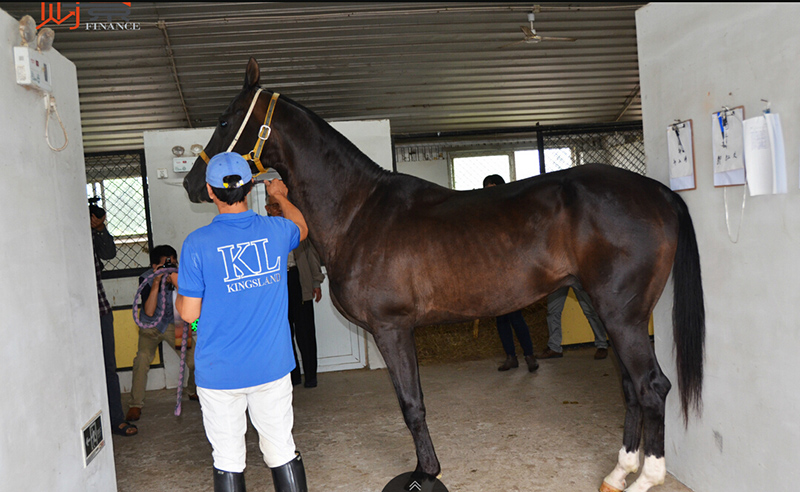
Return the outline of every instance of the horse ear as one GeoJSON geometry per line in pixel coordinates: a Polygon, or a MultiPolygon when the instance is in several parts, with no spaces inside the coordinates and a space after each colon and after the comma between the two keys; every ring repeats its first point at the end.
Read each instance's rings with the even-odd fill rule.
{"type": "Polygon", "coordinates": [[[243,87],[245,89],[247,89],[258,85],[260,76],[259,66],[255,58],[251,57],[248,62],[246,70],[246,74],[243,87]]]}

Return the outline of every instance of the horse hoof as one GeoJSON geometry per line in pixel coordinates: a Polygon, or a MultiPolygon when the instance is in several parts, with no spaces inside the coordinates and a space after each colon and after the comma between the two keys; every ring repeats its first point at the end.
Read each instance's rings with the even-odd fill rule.
{"type": "Polygon", "coordinates": [[[599,490],[599,492],[623,492],[621,490],[611,486],[609,484],[604,481],[601,486],[599,490]]]}

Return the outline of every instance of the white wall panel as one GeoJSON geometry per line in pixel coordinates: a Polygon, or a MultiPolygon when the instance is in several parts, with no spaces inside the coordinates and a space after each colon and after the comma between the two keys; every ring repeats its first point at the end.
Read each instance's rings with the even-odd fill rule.
{"type": "MultiPolygon", "coordinates": [[[[671,283],[655,312],[655,344],[661,366],[674,385],[668,399],[666,456],[668,470],[696,491],[796,490],[800,479],[800,424],[797,417],[800,395],[796,390],[800,361],[797,355],[800,344],[798,293],[800,234],[800,192],[798,188],[798,150],[800,146],[800,93],[797,89],[800,33],[796,26],[800,4],[652,3],[636,12],[648,175],[668,183],[666,128],[677,119],[693,119],[697,190],[681,192],[691,211],[698,238],[705,295],[707,327],[703,417],[691,419],[685,430],[680,414],[671,330],[671,283]],[[773,112],[780,114],[785,138],[789,185],[788,194],[748,197],[738,243],[733,242],[726,231],[724,189],[713,187],[711,113],[723,108],[744,105],[746,118],[760,114],[764,104],[761,99],[770,100],[773,112]]],[[[731,220],[736,226],[741,208],[741,186],[728,191],[731,220]]]]}

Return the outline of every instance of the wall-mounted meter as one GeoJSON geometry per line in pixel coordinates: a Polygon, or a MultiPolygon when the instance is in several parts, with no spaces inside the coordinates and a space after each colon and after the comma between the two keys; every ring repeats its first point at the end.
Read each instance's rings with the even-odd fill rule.
{"type": "Polygon", "coordinates": [[[52,76],[50,63],[46,61],[44,55],[36,50],[25,46],[14,47],[14,55],[17,83],[21,85],[32,87],[49,93],[52,91],[52,76]]]}

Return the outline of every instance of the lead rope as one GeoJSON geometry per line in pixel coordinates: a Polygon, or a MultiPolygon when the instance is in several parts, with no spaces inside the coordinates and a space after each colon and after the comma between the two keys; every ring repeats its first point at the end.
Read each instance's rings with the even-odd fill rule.
{"type": "MultiPolygon", "coordinates": [[[[153,328],[157,326],[163,319],[166,311],[166,284],[169,273],[178,272],[177,268],[170,267],[161,269],[157,272],[155,271],[145,276],[136,293],[134,298],[132,310],[135,323],[142,329],[153,328]],[[163,275],[160,286],[160,290],[159,294],[160,298],[161,311],[157,319],[153,323],[145,324],[140,321],[137,306],[140,300],[142,292],[145,286],[149,284],[149,280],[158,275],[163,275]]],[[[181,403],[183,387],[183,381],[185,370],[185,361],[188,337],[188,326],[181,318],[175,307],[175,298],[173,297],[174,322],[176,331],[182,330],[181,354],[179,368],[179,377],[177,393],[177,402],[174,414],[179,417],[181,413],[181,403]]],[[[194,322],[192,327],[197,327],[194,322]]],[[[177,297],[177,291],[173,294],[177,297]]]]}
{"type": "Polygon", "coordinates": [[[178,268],[170,267],[161,269],[157,272],[152,272],[144,277],[142,282],[136,292],[133,302],[132,310],[134,321],[140,328],[146,329],[156,327],[162,321],[165,314],[166,298],[166,284],[168,275],[164,273],[178,272],[178,268]],[[153,322],[149,324],[143,324],[140,320],[137,306],[140,300],[142,292],[145,286],[149,285],[149,280],[158,275],[163,275],[160,285],[160,293],[159,291],[161,309],[158,318],[153,322]]]}
{"type": "Polygon", "coordinates": [[[182,335],[181,352],[179,370],[179,377],[178,382],[176,407],[174,413],[175,416],[180,416],[181,412],[182,397],[184,377],[185,367],[185,360],[187,347],[188,333],[188,325],[181,319],[179,314],[175,308],[175,297],[177,297],[177,292],[174,292],[173,305],[176,330],[182,330],[182,335]]]}

